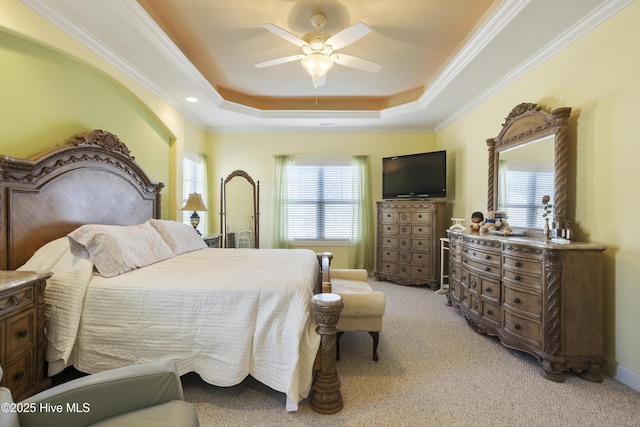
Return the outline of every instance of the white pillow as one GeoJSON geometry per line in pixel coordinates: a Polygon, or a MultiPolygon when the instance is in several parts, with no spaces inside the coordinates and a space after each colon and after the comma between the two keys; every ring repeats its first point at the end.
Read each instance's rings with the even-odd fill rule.
{"type": "Polygon", "coordinates": [[[150,223],[159,233],[172,251],[174,256],[184,253],[206,248],[207,246],[204,240],[195,230],[191,225],[176,221],[151,219],[150,223]]]}
{"type": "Polygon", "coordinates": [[[98,273],[104,277],[112,277],[134,269],[155,263],[173,257],[172,251],[153,226],[148,221],[142,224],[130,226],[106,225],[91,224],[82,226],[68,234],[72,253],[77,254],[85,250],[98,273]]]}

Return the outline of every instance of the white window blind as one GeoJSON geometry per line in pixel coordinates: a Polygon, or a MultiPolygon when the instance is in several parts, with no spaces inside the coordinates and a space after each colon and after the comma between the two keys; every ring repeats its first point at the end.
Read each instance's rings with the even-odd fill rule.
{"type": "Polygon", "coordinates": [[[285,212],[288,235],[291,240],[348,240],[353,238],[354,232],[357,228],[358,206],[357,190],[360,180],[358,170],[352,163],[350,158],[296,158],[294,162],[288,165],[285,172],[285,183],[282,196],[283,212],[285,212]]]}
{"type": "Polygon", "coordinates": [[[513,226],[533,227],[542,228],[544,224],[542,199],[544,195],[549,195],[553,205],[554,195],[554,171],[546,164],[538,163],[516,162],[510,161],[506,167],[501,166],[499,183],[505,183],[499,190],[499,210],[509,211],[508,223],[513,226]]]}
{"type": "MultiPolygon", "coordinates": [[[[209,206],[208,204],[206,186],[206,171],[204,162],[198,154],[193,152],[185,151],[183,161],[183,200],[182,205],[186,204],[190,193],[198,193],[202,195],[205,206],[209,206]]],[[[205,237],[208,233],[208,217],[207,212],[197,212],[201,219],[198,228],[205,237]]],[[[182,222],[190,225],[190,216],[194,212],[182,211],[182,222]]]]}

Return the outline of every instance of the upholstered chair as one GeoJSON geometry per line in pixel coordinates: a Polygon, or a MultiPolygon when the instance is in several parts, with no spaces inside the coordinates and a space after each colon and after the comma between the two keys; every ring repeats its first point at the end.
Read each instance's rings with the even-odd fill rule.
{"type": "MultiPolygon", "coordinates": [[[[0,386],[0,401],[3,409],[0,413],[0,427],[31,427],[54,426],[76,427],[93,425],[97,423],[102,427],[125,426],[147,427],[158,426],[200,426],[194,406],[183,400],[183,390],[175,362],[168,360],[129,366],[82,377],[54,387],[19,402],[14,408],[20,407],[21,411],[11,411],[13,402],[10,390],[0,386]]],[[[0,368],[0,380],[3,372],[0,368]]]]}

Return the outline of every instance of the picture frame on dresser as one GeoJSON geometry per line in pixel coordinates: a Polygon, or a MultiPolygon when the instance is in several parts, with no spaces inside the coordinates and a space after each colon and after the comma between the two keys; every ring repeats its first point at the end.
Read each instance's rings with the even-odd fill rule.
{"type": "MultiPolygon", "coordinates": [[[[526,352],[534,356],[543,367],[542,376],[552,381],[563,382],[567,372],[573,371],[589,381],[600,382],[602,377],[603,357],[603,253],[607,248],[597,244],[568,241],[558,244],[545,238],[540,227],[519,227],[523,234],[518,236],[502,236],[473,231],[448,230],[449,244],[449,289],[447,293],[448,303],[462,314],[471,328],[478,333],[496,336],[507,347],[526,352]]],[[[489,139],[488,210],[496,210],[499,205],[498,187],[500,154],[544,139],[553,143],[554,204],[554,220],[563,223],[567,220],[568,195],[566,190],[568,158],[568,124],[571,108],[560,108],[547,113],[535,104],[522,102],[509,113],[498,137],[489,139]]]]}

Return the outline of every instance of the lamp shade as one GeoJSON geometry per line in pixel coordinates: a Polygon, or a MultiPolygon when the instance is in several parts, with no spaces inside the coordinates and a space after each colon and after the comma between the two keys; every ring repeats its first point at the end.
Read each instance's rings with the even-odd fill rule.
{"type": "Polygon", "coordinates": [[[208,211],[204,203],[200,194],[196,193],[191,193],[185,205],[181,210],[184,211],[208,211]]]}
{"type": "Polygon", "coordinates": [[[333,66],[333,61],[330,56],[319,53],[313,53],[306,56],[301,61],[303,66],[312,77],[317,78],[324,76],[329,69],[333,66]]]}

